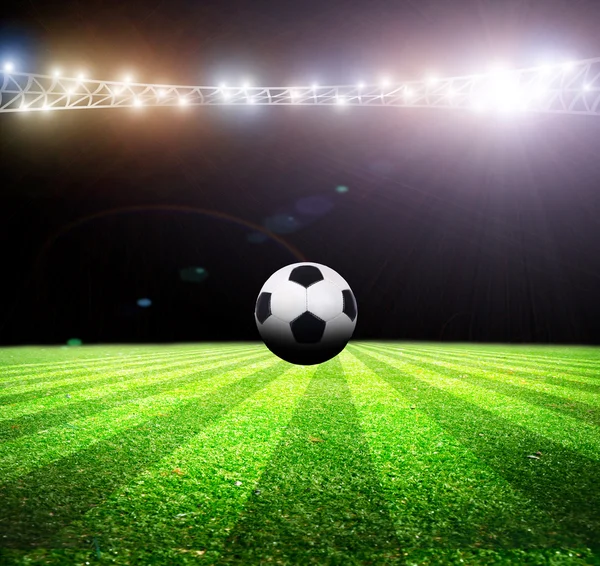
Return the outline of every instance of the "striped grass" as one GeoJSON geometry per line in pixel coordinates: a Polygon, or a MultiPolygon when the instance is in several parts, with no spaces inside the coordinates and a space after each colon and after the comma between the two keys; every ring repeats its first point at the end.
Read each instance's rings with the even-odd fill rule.
{"type": "Polygon", "coordinates": [[[366,342],[350,344],[337,358],[318,366],[293,366],[274,357],[264,346],[252,343],[157,346],[121,346],[62,348],[8,348],[0,351],[0,564],[584,564],[600,564],[600,349],[585,347],[545,347],[493,345],[366,342]]]}

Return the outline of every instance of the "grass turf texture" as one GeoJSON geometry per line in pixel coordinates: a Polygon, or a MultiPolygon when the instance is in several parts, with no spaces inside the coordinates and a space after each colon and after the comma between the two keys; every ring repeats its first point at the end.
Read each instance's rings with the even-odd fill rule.
{"type": "Polygon", "coordinates": [[[259,344],[51,348],[0,349],[0,564],[600,564],[600,349],[589,348],[367,343],[352,343],[339,357],[319,366],[304,367],[283,363],[259,344]]]}

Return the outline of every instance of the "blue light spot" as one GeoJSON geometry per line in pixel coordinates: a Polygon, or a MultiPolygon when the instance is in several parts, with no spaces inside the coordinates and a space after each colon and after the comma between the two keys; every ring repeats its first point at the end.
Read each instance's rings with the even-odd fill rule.
{"type": "Polygon", "coordinates": [[[152,301],[150,299],[146,298],[142,298],[137,301],[137,305],[143,308],[146,308],[152,305],[152,301]]]}

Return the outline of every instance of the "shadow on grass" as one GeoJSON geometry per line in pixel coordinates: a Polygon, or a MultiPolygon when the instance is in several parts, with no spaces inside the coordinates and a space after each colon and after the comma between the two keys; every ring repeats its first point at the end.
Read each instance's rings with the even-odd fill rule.
{"type": "MultiPolygon", "coordinates": [[[[84,400],[66,404],[59,407],[12,419],[5,420],[0,422],[0,442],[14,440],[22,436],[35,433],[40,430],[56,426],[66,425],[72,420],[80,419],[124,404],[130,401],[164,393],[186,383],[219,375],[250,363],[258,363],[262,361],[266,361],[271,354],[259,356],[254,356],[240,362],[239,357],[234,359],[228,364],[202,371],[195,371],[191,369],[186,375],[182,375],[169,379],[162,380],[151,385],[136,387],[118,392],[112,395],[105,395],[94,400],[84,400]]],[[[215,360],[215,363],[229,361],[225,360],[215,360]]]]}
{"type": "Polygon", "coordinates": [[[159,417],[150,418],[145,424],[136,426],[111,439],[93,445],[88,449],[35,470],[18,480],[0,486],[0,530],[3,534],[2,544],[7,547],[30,548],[37,546],[65,546],[69,541],[54,541],[53,537],[74,519],[78,518],[92,507],[99,505],[115,491],[130,481],[145,469],[185,443],[210,423],[224,416],[230,410],[279,377],[290,366],[283,361],[219,389],[200,398],[178,404],[166,420],[159,417]],[[159,422],[162,428],[154,427],[159,422]]]}
{"type": "Polygon", "coordinates": [[[275,453],[225,547],[225,554],[218,563],[262,564],[266,563],[283,564],[388,564],[401,562],[399,545],[377,475],[372,465],[368,446],[361,430],[357,414],[339,361],[335,359],[319,367],[304,396],[300,401],[275,453]]]}
{"type": "Polygon", "coordinates": [[[548,533],[555,539],[572,546],[583,545],[598,549],[600,538],[600,466],[598,462],[545,437],[506,420],[489,411],[474,405],[374,358],[364,350],[353,348],[352,353],[378,375],[435,421],[519,492],[548,514],[554,525],[548,525],[548,531],[557,529],[561,532],[548,533]],[[544,456],[539,460],[528,459],[527,455],[540,450],[544,456]]]}
{"type": "MultiPolygon", "coordinates": [[[[514,398],[519,399],[533,405],[564,414],[584,422],[600,426],[600,407],[543,392],[532,390],[525,385],[519,386],[497,379],[466,373],[473,369],[466,363],[463,370],[457,370],[429,363],[419,354],[418,359],[412,359],[405,355],[400,356],[396,354],[377,350],[378,353],[388,355],[394,359],[423,369],[427,371],[433,371],[437,374],[464,382],[514,398]]],[[[436,361],[443,358],[431,355],[426,357],[436,361]]],[[[538,376],[537,383],[542,381],[538,376]]],[[[517,377],[524,375],[519,373],[517,377]]]]}

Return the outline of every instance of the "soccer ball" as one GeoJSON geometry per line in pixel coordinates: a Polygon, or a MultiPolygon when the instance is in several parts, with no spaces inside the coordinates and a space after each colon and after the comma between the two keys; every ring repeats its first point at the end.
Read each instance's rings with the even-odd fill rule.
{"type": "Polygon", "coordinates": [[[357,307],[355,297],[347,282],[333,269],[321,264],[305,262],[292,264],[278,270],[265,282],[258,296],[255,308],[255,318],[258,330],[265,344],[274,354],[288,362],[300,365],[310,365],[322,363],[334,357],[343,350],[353,334],[357,319],[357,307]]]}

